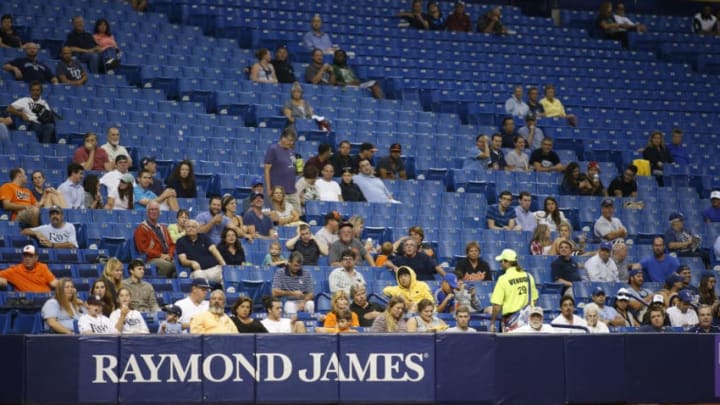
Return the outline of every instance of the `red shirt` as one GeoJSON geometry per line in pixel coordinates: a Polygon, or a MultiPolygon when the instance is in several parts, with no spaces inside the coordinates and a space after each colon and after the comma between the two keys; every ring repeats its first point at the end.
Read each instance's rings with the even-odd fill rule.
{"type": "MultiPolygon", "coordinates": [[[[109,157],[104,149],[99,146],[95,148],[95,152],[93,164],[91,170],[101,171],[105,171],[105,163],[109,161],[109,157]]],[[[88,160],[89,154],[88,150],[84,146],[80,146],[75,152],[73,158],[73,162],[76,163],[83,164],[88,160]]]]}

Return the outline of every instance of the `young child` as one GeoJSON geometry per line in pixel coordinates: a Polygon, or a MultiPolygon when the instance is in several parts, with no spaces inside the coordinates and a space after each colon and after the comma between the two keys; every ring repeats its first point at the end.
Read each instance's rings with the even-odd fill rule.
{"type": "Polygon", "coordinates": [[[465,289],[465,284],[463,280],[458,278],[457,274],[451,273],[447,273],[443,279],[439,288],[434,292],[435,302],[437,302],[437,313],[454,313],[456,308],[460,306],[466,306],[473,312],[481,310],[478,298],[475,293],[476,291],[475,286],[471,284],[469,289],[465,289]]]}
{"type": "Polygon", "coordinates": [[[393,244],[390,242],[384,242],[381,246],[381,250],[375,261],[376,267],[380,267],[384,265],[384,263],[388,260],[391,255],[392,257],[393,249],[393,244]]]}
{"type": "Polygon", "coordinates": [[[278,266],[287,264],[287,259],[281,255],[281,244],[277,241],[273,241],[269,248],[269,253],[265,257],[263,262],[263,266],[278,266]]]}
{"type": "Polygon", "coordinates": [[[352,322],[353,314],[350,310],[342,310],[337,313],[337,323],[335,327],[318,327],[314,330],[319,333],[357,333],[357,330],[352,327],[352,322]]]}
{"type": "Polygon", "coordinates": [[[167,313],[166,318],[160,325],[157,332],[159,334],[179,334],[183,333],[182,323],[179,322],[179,318],[182,316],[182,312],[181,308],[175,305],[169,305],[165,307],[164,306],[163,311],[167,313]]]}

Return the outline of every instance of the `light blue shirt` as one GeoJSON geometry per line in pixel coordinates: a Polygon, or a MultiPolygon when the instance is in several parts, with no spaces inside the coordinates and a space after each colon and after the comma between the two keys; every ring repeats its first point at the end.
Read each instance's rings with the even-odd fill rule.
{"type": "Polygon", "coordinates": [[[134,190],[134,208],[140,210],[144,210],[146,207],[138,202],[144,199],[148,199],[153,200],[157,198],[157,195],[150,189],[144,189],[139,185],[135,185],[134,190]]]}
{"type": "Polygon", "coordinates": [[[311,51],[315,49],[320,49],[324,51],[332,47],[332,42],[329,35],[323,32],[318,35],[313,31],[309,31],[304,35],[303,44],[306,50],[311,51]]]}
{"type": "Polygon", "coordinates": [[[527,114],[529,110],[529,106],[525,102],[521,100],[518,101],[515,97],[510,97],[505,104],[505,109],[506,113],[513,116],[518,117],[524,118],[527,114]]]}
{"type": "MultiPolygon", "coordinates": [[[[229,224],[229,217],[223,216],[222,222],[211,227],[206,234],[216,246],[220,244],[223,229],[229,224]]],[[[208,210],[199,214],[195,219],[200,225],[208,224],[212,218],[211,214],[208,210]]]]}
{"type": "Polygon", "coordinates": [[[353,180],[358,186],[368,202],[374,202],[385,203],[390,202],[391,194],[381,179],[374,176],[370,176],[362,174],[353,175],[353,180]]]}
{"type": "Polygon", "coordinates": [[[611,320],[615,319],[615,317],[619,315],[617,311],[614,308],[607,305],[604,305],[602,309],[601,307],[599,311],[599,316],[600,320],[605,321],[611,321],[611,320]]]}
{"type": "Polygon", "coordinates": [[[75,184],[68,179],[59,186],[58,189],[63,196],[69,208],[74,209],[80,209],[85,208],[85,192],[83,187],[81,183],[75,184]]]}
{"type": "Polygon", "coordinates": [[[522,231],[528,231],[533,232],[537,225],[537,219],[532,211],[524,211],[522,207],[518,205],[515,207],[516,219],[516,223],[521,226],[522,231]]]}
{"type": "MultiPolygon", "coordinates": [[[[544,133],[541,128],[540,129],[536,124],[532,145],[527,146],[532,150],[535,150],[540,148],[542,140],[544,139],[544,133]]],[[[526,126],[522,126],[524,127],[519,128],[517,132],[527,141],[529,136],[529,128],[526,126]]]]}

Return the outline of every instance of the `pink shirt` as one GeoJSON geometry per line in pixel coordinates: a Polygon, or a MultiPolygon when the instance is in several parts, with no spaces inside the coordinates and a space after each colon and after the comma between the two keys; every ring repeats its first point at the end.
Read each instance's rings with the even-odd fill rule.
{"type": "Polygon", "coordinates": [[[98,46],[100,46],[101,50],[104,50],[108,48],[118,48],[117,44],[114,38],[114,36],[110,35],[93,34],[94,39],[98,46]]]}

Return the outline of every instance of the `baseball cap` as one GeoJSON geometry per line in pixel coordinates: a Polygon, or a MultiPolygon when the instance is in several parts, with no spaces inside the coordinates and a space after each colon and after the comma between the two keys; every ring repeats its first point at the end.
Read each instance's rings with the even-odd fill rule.
{"type": "Polygon", "coordinates": [[[611,251],[613,246],[612,243],[608,242],[602,242],[599,247],[599,249],[604,249],[610,251],[611,251]]]}
{"type": "Polygon", "coordinates": [[[34,245],[27,245],[23,247],[22,251],[23,255],[34,255],[36,254],[36,250],[34,245]]]}
{"type": "Polygon", "coordinates": [[[614,205],[614,200],[610,198],[604,198],[601,203],[601,207],[615,206],[614,205]]]}
{"type": "Polygon", "coordinates": [[[390,146],[390,152],[401,152],[402,150],[401,146],[399,143],[395,143],[390,146]]]}
{"type": "Polygon", "coordinates": [[[207,279],[203,278],[193,278],[191,286],[194,287],[210,289],[211,288],[207,279]]]}
{"type": "Polygon", "coordinates": [[[679,299],[682,301],[686,303],[692,303],[693,299],[693,294],[688,290],[681,290],[678,295],[679,299]]]}
{"type": "Polygon", "coordinates": [[[250,195],[250,201],[254,201],[257,198],[263,198],[264,200],[264,194],[260,193],[254,193],[250,195]]]}
{"type": "Polygon", "coordinates": [[[182,310],[179,306],[175,305],[168,305],[162,308],[163,311],[169,314],[174,314],[178,316],[178,317],[182,316],[182,310]]]}
{"type": "Polygon", "coordinates": [[[534,306],[532,307],[531,307],[529,312],[529,316],[536,315],[540,315],[542,318],[543,314],[543,308],[542,308],[538,306],[534,306]]]}
{"type": "Polygon", "coordinates": [[[100,305],[100,306],[104,305],[104,303],[101,298],[102,297],[92,295],[88,297],[87,302],[86,300],[87,305],[100,305]]]}
{"type": "Polygon", "coordinates": [[[339,225],[339,229],[346,227],[354,228],[353,224],[349,222],[344,222],[339,225]]]}
{"type": "Polygon", "coordinates": [[[720,191],[715,190],[717,191],[712,191],[710,195],[710,199],[720,199],[720,191]]]}
{"type": "Polygon", "coordinates": [[[120,181],[121,181],[128,184],[132,184],[134,181],[134,177],[129,173],[124,173],[120,179],[120,181]]]}
{"type": "Polygon", "coordinates": [[[360,151],[365,151],[369,150],[373,151],[377,151],[377,149],[374,144],[365,142],[366,143],[362,143],[360,147],[360,151]]]}
{"type": "Polygon", "coordinates": [[[593,169],[600,171],[600,167],[598,162],[596,161],[590,161],[587,166],[587,168],[588,170],[593,169]]]}
{"type": "Polygon", "coordinates": [[[514,250],[510,249],[504,249],[499,256],[496,256],[495,259],[497,261],[516,261],[517,259],[517,254],[514,250]]]}
{"type": "Polygon", "coordinates": [[[605,290],[600,286],[596,286],[592,293],[593,296],[602,295],[606,295],[605,290]]]}
{"type": "Polygon", "coordinates": [[[146,164],[151,163],[156,163],[156,158],[152,156],[147,156],[149,157],[144,157],[141,161],[141,167],[144,167],[146,164]]]}
{"type": "Polygon", "coordinates": [[[664,304],[664,297],[660,294],[655,294],[652,299],[652,302],[653,304],[658,303],[664,304]]]}
{"type": "Polygon", "coordinates": [[[684,217],[682,213],[678,212],[674,212],[670,214],[669,219],[670,222],[673,222],[677,220],[684,220],[684,217]]]}
{"type": "Polygon", "coordinates": [[[458,6],[465,6],[465,2],[461,0],[459,0],[455,2],[455,6],[457,7],[458,6]]]}
{"type": "Polygon", "coordinates": [[[629,271],[629,277],[632,277],[640,273],[642,273],[642,269],[632,269],[630,270],[629,271]]]}
{"type": "Polygon", "coordinates": [[[251,183],[251,187],[254,187],[258,185],[264,185],[264,182],[262,178],[260,177],[257,177],[253,178],[251,183]]]}
{"type": "Polygon", "coordinates": [[[63,213],[63,211],[61,207],[54,205],[49,209],[49,213],[57,212],[62,213],[63,213]]]}
{"type": "Polygon", "coordinates": [[[628,290],[625,288],[621,288],[617,291],[616,298],[618,300],[624,300],[629,301],[630,294],[628,290]]]}
{"type": "Polygon", "coordinates": [[[451,273],[446,273],[446,274],[443,279],[443,281],[446,281],[449,285],[453,289],[457,288],[457,277],[455,274],[451,273]]]}
{"type": "Polygon", "coordinates": [[[680,273],[685,270],[690,270],[690,267],[686,264],[680,264],[675,271],[675,272],[679,274],[680,273]]]}
{"type": "Polygon", "coordinates": [[[683,282],[684,278],[680,275],[677,273],[670,273],[665,279],[665,283],[669,285],[671,285],[678,282],[683,282]]]}

